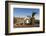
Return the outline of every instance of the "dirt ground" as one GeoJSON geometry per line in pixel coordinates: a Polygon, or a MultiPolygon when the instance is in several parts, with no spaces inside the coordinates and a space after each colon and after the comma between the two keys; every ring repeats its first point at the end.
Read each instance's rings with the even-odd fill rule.
{"type": "Polygon", "coordinates": [[[14,28],[19,27],[17,28],[22,27],[39,27],[39,24],[14,24],[14,28]]]}

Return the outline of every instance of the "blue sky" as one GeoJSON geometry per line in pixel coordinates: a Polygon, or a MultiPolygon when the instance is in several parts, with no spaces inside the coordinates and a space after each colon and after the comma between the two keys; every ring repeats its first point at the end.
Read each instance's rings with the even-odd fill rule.
{"type": "Polygon", "coordinates": [[[37,13],[37,16],[39,16],[39,9],[37,8],[38,9],[34,8],[13,8],[13,13],[14,11],[13,16],[21,16],[19,17],[23,16],[26,17],[27,15],[31,16],[33,12],[37,13]]]}

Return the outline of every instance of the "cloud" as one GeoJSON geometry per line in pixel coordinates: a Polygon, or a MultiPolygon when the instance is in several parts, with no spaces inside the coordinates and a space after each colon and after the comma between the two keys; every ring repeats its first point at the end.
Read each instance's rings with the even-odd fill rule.
{"type": "Polygon", "coordinates": [[[37,14],[33,17],[35,17],[35,19],[40,20],[40,16],[41,15],[37,14]]]}

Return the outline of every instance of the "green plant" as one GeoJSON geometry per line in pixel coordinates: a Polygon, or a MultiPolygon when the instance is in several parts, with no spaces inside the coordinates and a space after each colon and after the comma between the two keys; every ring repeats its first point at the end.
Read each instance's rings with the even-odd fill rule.
{"type": "Polygon", "coordinates": [[[34,17],[36,13],[34,12],[32,13],[31,24],[35,24],[35,17],[34,17]]]}

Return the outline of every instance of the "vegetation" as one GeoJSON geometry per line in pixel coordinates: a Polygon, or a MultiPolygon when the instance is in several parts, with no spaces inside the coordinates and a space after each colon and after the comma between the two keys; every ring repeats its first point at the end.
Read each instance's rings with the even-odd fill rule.
{"type": "Polygon", "coordinates": [[[31,20],[31,24],[35,24],[35,17],[34,17],[36,13],[34,11],[32,14],[32,18],[29,20],[31,20]]]}
{"type": "Polygon", "coordinates": [[[14,16],[14,25],[17,21],[17,20],[14,16]]]}

